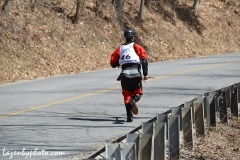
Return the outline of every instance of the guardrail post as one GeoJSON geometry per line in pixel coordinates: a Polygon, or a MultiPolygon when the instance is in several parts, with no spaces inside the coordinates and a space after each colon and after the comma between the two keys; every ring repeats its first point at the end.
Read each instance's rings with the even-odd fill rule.
{"type": "Polygon", "coordinates": [[[207,101],[206,102],[207,107],[206,105],[207,116],[206,119],[208,128],[210,125],[210,106],[211,100],[209,95],[207,93],[206,98],[207,101]]]}
{"type": "Polygon", "coordinates": [[[236,87],[232,86],[231,89],[231,114],[232,114],[237,117],[239,117],[238,101],[238,91],[236,87]]]}
{"type": "Polygon", "coordinates": [[[160,123],[156,122],[154,126],[153,135],[153,153],[152,160],[166,160],[166,123],[160,123]]]}
{"type": "Polygon", "coordinates": [[[203,103],[204,101],[204,116],[207,120],[208,116],[208,109],[210,106],[210,99],[207,93],[206,95],[205,93],[204,98],[205,96],[203,103]]]}
{"type": "Polygon", "coordinates": [[[191,100],[190,102],[186,102],[184,103],[184,107],[193,107],[193,102],[191,100]]]}
{"type": "Polygon", "coordinates": [[[200,99],[197,99],[200,101],[196,101],[194,102],[195,118],[195,122],[196,132],[196,136],[204,135],[205,134],[204,115],[204,109],[203,104],[204,98],[200,99]]]}
{"type": "Polygon", "coordinates": [[[225,93],[226,93],[223,89],[219,98],[219,110],[220,122],[223,123],[228,123],[228,116],[227,109],[226,100],[225,93]]]}
{"type": "Polygon", "coordinates": [[[217,91],[219,92],[216,92],[215,97],[215,104],[216,112],[219,112],[219,108],[220,110],[219,105],[219,98],[221,95],[221,91],[217,91]]]}
{"type": "Polygon", "coordinates": [[[203,111],[205,110],[204,104],[205,106],[205,101],[206,97],[202,96],[203,97],[197,97],[196,101],[201,102],[202,103],[203,111]]]}
{"type": "Polygon", "coordinates": [[[231,98],[230,94],[231,96],[230,88],[226,88],[225,95],[226,100],[226,104],[227,108],[230,108],[231,104],[230,101],[231,103],[231,98]]]}
{"type": "Polygon", "coordinates": [[[140,144],[138,156],[139,160],[150,160],[151,158],[151,153],[152,139],[152,135],[150,134],[141,134],[140,137],[140,144]]]}
{"type": "Polygon", "coordinates": [[[209,95],[210,105],[207,109],[208,114],[206,115],[208,116],[207,119],[207,125],[210,127],[216,127],[216,95],[215,97],[216,93],[217,92],[210,92],[209,95]]]}
{"type": "Polygon", "coordinates": [[[168,139],[168,115],[166,114],[157,114],[156,118],[157,116],[157,123],[165,123],[166,127],[166,139],[168,139]]]}
{"type": "Polygon", "coordinates": [[[121,143],[121,160],[137,160],[136,144],[134,143],[121,143]]]}
{"type": "Polygon", "coordinates": [[[195,120],[194,114],[193,101],[189,101],[191,102],[186,102],[184,103],[184,107],[191,107],[192,109],[192,113],[193,119],[192,123],[195,124],[194,118],[195,120]]]}
{"type": "Polygon", "coordinates": [[[129,143],[135,143],[136,149],[136,159],[138,159],[139,147],[139,143],[140,135],[138,134],[128,133],[126,136],[126,142],[129,143]]]}
{"type": "Polygon", "coordinates": [[[181,122],[182,116],[182,111],[183,105],[182,105],[178,107],[172,107],[171,110],[171,114],[174,115],[179,115],[180,117],[180,131],[182,131],[182,120],[181,122]],[[181,106],[182,106],[182,107],[181,108],[181,106]]]}
{"type": "Polygon", "coordinates": [[[145,134],[151,134],[152,136],[153,132],[153,122],[143,122],[142,125],[142,133],[145,134]]]}
{"type": "Polygon", "coordinates": [[[182,109],[182,120],[183,130],[183,134],[184,146],[191,147],[192,149],[194,145],[193,138],[193,132],[192,115],[192,107],[185,107],[183,108],[182,109]]]}
{"type": "Polygon", "coordinates": [[[120,144],[118,143],[108,143],[108,145],[107,143],[105,147],[106,149],[106,158],[115,158],[115,160],[121,160],[121,151],[120,144]]]}
{"type": "Polygon", "coordinates": [[[151,142],[146,142],[146,145],[144,145],[146,147],[142,148],[145,151],[141,151],[145,153],[139,153],[143,156],[138,158],[142,158],[142,160],[149,159],[149,160],[151,159],[152,151],[152,143],[153,127],[153,122],[143,122],[142,125],[142,134],[143,132],[142,136],[143,136],[141,140],[142,140],[141,142],[141,147],[143,147],[143,145],[142,144],[145,143],[145,139],[146,141],[150,141],[151,142]],[[150,135],[150,137],[151,135],[150,140],[148,136],[147,137],[146,139],[145,135],[150,135]]]}
{"type": "Polygon", "coordinates": [[[180,142],[180,119],[178,115],[169,115],[169,123],[168,121],[169,127],[169,134],[168,132],[169,136],[168,136],[169,138],[169,158],[171,159],[175,158],[179,158],[180,142]]]}
{"type": "Polygon", "coordinates": [[[238,103],[240,103],[240,83],[237,83],[233,85],[237,88],[238,98],[238,103]]]}

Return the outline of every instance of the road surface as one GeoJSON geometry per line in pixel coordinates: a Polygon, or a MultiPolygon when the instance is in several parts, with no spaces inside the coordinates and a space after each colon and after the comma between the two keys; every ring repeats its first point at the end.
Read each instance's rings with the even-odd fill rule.
{"type": "Polygon", "coordinates": [[[132,123],[125,122],[126,116],[121,91],[120,84],[116,79],[120,72],[118,68],[89,72],[31,81],[0,86],[0,140],[0,159],[31,159],[39,159],[43,160],[52,159],[70,159],[73,155],[81,154],[101,144],[124,135],[138,126],[159,114],[190,100],[207,92],[216,90],[240,82],[240,53],[227,54],[172,61],[168,61],[149,64],[149,74],[157,79],[151,79],[142,85],[144,94],[138,104],[139,112],[132,123]]]}

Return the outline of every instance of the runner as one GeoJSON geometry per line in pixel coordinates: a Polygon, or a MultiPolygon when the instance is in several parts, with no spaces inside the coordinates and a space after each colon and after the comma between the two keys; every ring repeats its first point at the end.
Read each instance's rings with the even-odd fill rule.
{"type": "Polygon", "coordinates": [[[141,67],[143,71],[143,79],[144,81],[148,79],[148,67],[147,54],[144,48],[135,42],[135,40],[136,32],[132,29],[126,29],[124,32],[124,36],[126,40],[126,42],[120,46],[111,54],[111,58],[110,63],[113,68],[121,66],[122,70],[117,80],[121,81],[122,93],[123,96],[127,114],[127,122],[132,122],[133,120],[133,114],[136,115],[138,114],[138,109],[136,105],[136,101],[137,103],[140,99],[142,94],[142,80],[141,67]]]}

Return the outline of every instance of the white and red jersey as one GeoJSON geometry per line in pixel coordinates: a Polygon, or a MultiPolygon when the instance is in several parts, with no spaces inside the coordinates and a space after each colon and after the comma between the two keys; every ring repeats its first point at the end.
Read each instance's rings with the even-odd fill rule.
{"type": "Polygon", "coordinates": [[[122,69],[121,76],[129,78],[140,77],[142,77],[141,72],[141,65],[143,70],[143,75],[146,76],[148,75],[148,71],[147,54],[144,48],[138,44],[133,42],[130,43],[124,44],[120,46],[111,54],[111,58],[110,63],[113,68],[118,67],[116,66],[121,66],[122,69]]]}
{"type": "Polygon", "coordinates": [[[140,59],[139,55],[135,52],[134,46],[134,42],[131,43],[126,45],[121,45],[120,48],[120,54],[119,63],[122,67],[123,64],[131,63],[140,64],[140,59]]]}
{"type": "MultiPolygon", "coordinates": [[[[126,53],[130,52],[137,53],[135,54],[139,57],[140,61],[142,59],[147,59],[147,54],[144,48],[139,45],[139,44],[133,42],[129,44],[131,44],[131,46],[126,45],[122,45],[117,48],[111,55],[110,64],[115,64],[117,66],[121,65],[119,64],[121,57],[120,58],[121,52],[121,47],[125,47],[124,46],[131,48],[130,50],[126,51],[126,53]]],[[[127,55],[128,54],[123,53],[127,56],[125,58],[124,56],[124,60],[126,58],[128,58],[127,55]]],[[[132,56],[135,57],[135,56],[136,55],[132,56]]],[[[136,62],[139,63],[139,61],[136,62]]],[[[138,58],[133,58],[136,59],[138,58]]]]}

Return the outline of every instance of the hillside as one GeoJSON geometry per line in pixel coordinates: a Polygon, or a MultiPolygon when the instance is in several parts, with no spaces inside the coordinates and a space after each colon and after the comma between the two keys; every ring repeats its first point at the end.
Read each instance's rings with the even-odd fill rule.
{"type": "Polygon", "coordinates": [[[240,51],[240,4],[239,0],[227,0],[224,4],[223,0],[210,0],[206,1],[199,7],[198,16],[194,16],[192,7],[193,5],[193,0],[183,0],[175,1],[171,0],[163,1],[154,1],[148,7],[144,6],[143,18],[141,22],[138,17],[140,1],[133,1],[127,0],[124,5],[123,22],[122,28],[119,22],[115,9],[110,1],[90,0],[85,2],[78,24],[72,24],[68,17],[74,15],[75,5],[74,1],[61,0],[50,0],[47,5],[38,0],[34,7],[30,5],[28,1],[15,0],[12,11],[11,16],[7,17],[1,11],[0,28],[0,84],[15,82],[65,74],[70,74],[99,69],[109,68],[109,59],[110,55],[124,40],[122,33],[124,28],[131,27],[137,31],[137,42],[141,44],[147,49],[149,62],[162,61],[215,54],[219,54],[240,51]],[[58,6],[57,10],[51,6],[58,6]]]}
{"type": "MultiPolygon", "coordinates": [[[[123,25],[121,26],[118,19],[117,14],[110,0],[87,0],[82,10],[78,24],[72,24],[70,17],[75,14],[76,5],[74,0],[49,0],[47,5],[44,0],[37,1],[34,7],[28,3],[31,0],[14,0],[12,12],[9,17],[0,11],[0,85],[5,85],[10,83],[68,74],[80,73],[87,71],[109,68],[110,55],[120,44],[124,42],[123,29],[129,27],[135,29],[137,33],[137,42],[143,45],[147,49],[149,62],[164,61],[175,59],[179,59],[217,54],[224,54],[240,51],[240,0],[205,0],[198,10],[198,16],[194,16],[193,11],[193,0],[166,0],[152,1],[148,7],[144,6],[143,19],[140,21],[138,16],[139,12],[140,0],[126,0],[123,10],[123,25]]],[[[195,152],[185,150],[181,159],[240,159],[240,119],[231,118],[228,126],[224,125],[218,123],[218,127],[215,131],[207,130],[207,136],[196,139],[196,148],[195,152]]],[[[87,152],[72,158],[79,159],[105,145],[103,144],[87,152]]],[[[1,7],[4,1],[0,1],[1,7]]]]}

